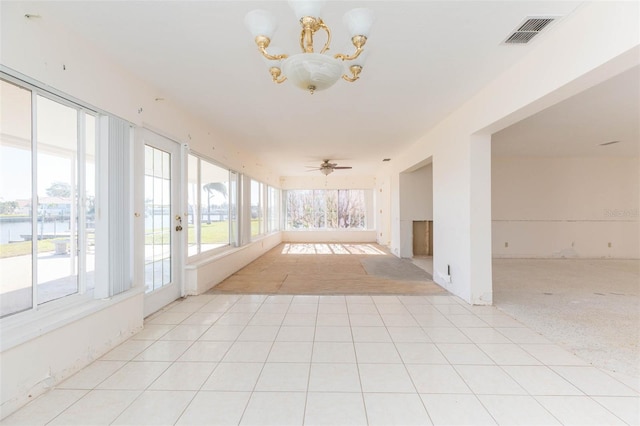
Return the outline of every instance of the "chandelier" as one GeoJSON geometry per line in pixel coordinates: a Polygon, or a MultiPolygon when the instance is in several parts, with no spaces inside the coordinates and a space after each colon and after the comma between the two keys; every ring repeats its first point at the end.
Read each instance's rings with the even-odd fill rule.
{"type": "Polygon", "coordinates": [[[268,66],[273,81],[279,84],[288,79],[296,86],[308,91],[312,94],[316,91],[330,88],[340,77],[349,82],[355,82],[359,78],[364,62],[363,47],[367,40],[374,19],[372,11],[365,8],[356,8],[344,14],[344,22],[348,28],[355,51],[351,54],[337,54],[333,55],[326,53],[330,49],[331,32],[320,16],[324,1],[304,0],[290,0],[289,3],[302,28],[300,36],[300,45],[302,53],[287,55],[274,46],[267,52],[277,25],[274,15],[266,10],[253,10],[246,15],[245,22],[268,66]],[[326,41],[318,53],[314,49],[314,34],[321,30],[326,33],[326,41]],[[345,74],[344,61],[349,61],[349,73],[345,74]]]}

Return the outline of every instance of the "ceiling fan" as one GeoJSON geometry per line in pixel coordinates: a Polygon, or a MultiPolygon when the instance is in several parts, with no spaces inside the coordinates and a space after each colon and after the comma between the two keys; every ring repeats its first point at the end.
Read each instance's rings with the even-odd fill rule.
{"type": "Polygon", "coordinates": [[[335,170],[346,169],[352,169],[352,167],[350,166],[339,166],[335,163],[330,162],[330,160],[326,159],[325,159],[320,165],[319,167],[309,166],[306,167],[313,167],[311,171],[319,170],[326,176],[330,174],[335,170]]]}

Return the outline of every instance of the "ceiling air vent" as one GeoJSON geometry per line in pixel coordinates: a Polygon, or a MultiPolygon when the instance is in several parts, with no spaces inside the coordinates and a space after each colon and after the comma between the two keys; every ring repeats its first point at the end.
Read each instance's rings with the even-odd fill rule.
{"type": "Polygon", "coordinates": [[[514,31],[510,34],[504,42],[506,44],[526,44],[552,22],[556,19],[552,17],[529,17],[514,31]]]}

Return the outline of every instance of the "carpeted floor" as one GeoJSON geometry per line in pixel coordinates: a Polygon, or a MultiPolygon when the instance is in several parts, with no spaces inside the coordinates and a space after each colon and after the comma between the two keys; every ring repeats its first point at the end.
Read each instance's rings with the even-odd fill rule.
{"type": "Polygon", "coordinates": [[[448,294],[445,290],[432,282],[430,275],[407,260],[399,259],[392,255],[384,248],[376,244],[347,244],[329,243],[323,244],[283,243],[213,288],[209,293],[298,294],[448,294]]]}

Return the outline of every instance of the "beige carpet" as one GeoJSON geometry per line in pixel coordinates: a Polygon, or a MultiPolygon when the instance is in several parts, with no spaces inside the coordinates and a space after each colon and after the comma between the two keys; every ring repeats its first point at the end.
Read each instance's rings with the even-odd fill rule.
{"type": "Polygon", "coordinates": [[[296,294],[448,294],[445,290],[431,281],[429,274],[416,267],[410,261],[399,259],[387,252],[385,248],[376,244],[351,244],[329,243],[323,244],[283,243],[214,287],[209,293],[296,294]]]}

